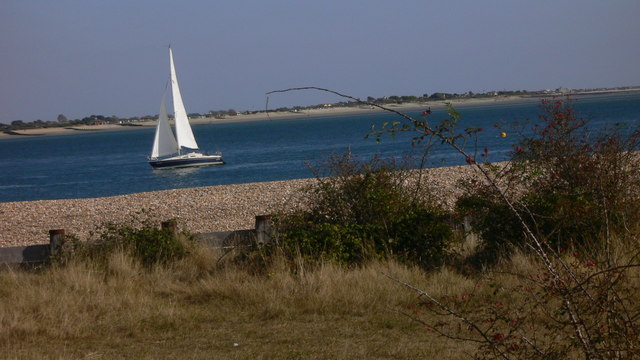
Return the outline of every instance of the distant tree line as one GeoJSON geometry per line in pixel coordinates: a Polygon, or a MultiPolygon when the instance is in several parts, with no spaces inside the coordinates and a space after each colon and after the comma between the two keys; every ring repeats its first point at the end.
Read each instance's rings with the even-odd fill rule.
{"type": "Polygon", "coordinates": [[[123,120],[114,115],[114,116],[93,115],[78,119],[70,120],[63,114],[59,114],[57,117],[57,121],[44,121],[39,119],[31,122],[26,122],[22,120],[13,120],[10,125],[0,124],[0,130],[5,131],[30,129],[56,127],[69,127],[81,125],[117,124],[123,120]]]}
{"type": "MultiPolygon", "coordinates": [[[[371,95],[366,98],[366,102],[382,105],[410,103],[427,103],[431,101],[443,101],[468,98],[484,98],[500,96],[544,96],[574,92],[591,91],[597,90],[604,91],[613,89],[594,89],[572,90],[564,88],[559,88],[554,91],[547,90],[539,91],[516,90],[512,91],[492,91],[481,93],[476,93],[469,91],[461,94],[455,93],[437,92],[430,94],[425,93],[421,96],[406,95],[402,96],[395,95],[375,98],[371,95]]],[[[26,122],[22,120],[14,120],[9,125],[0,123],[0,131],[6,131],[52,127],[69,127],[81,125],[90,125],[113,124],[128,125],[137,122],[156,120],[159,115],[149,115],[126,118],[120,118],[116,116],[91,115],[80,119],[70,120],[63,114],[59,114],[56,121],[44,121],[39,119],[31,122],[26,122]]],[[[328,107],[357,107],[363,104],[353,101],[348,101],[329,104],[320,104],[308,106],[280,107],[268,111],[281,112],[297,112],[312,109],[320,109],[328,107]]],[[[205,117],[218,119],[236,116],[241,113],[233,109],[226,110],[211,110],[205,114],[193,113],[187,114],[191,118],[198,118],[205,117]]],[[[245,111],[241,114],[253,114],[266,112],[262,111],[245,111]]],[[[634,89],[629,87],[615,88],[619,90],[634,89]]]]}

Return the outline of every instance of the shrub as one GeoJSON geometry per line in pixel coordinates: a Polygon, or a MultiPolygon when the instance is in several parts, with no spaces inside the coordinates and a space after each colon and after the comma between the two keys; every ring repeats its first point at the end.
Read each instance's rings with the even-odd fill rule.
{"type": "Polygon", "coordinates": [[[156,264],[168,264],[186,256],[189,252],[191,236],[185,233],[181,234],[176,233],[175,228],[170,227],[164,228],[159,228],[146,221],[141,224],[122,225],[106,224],[98,233],[97,238],[84,242],[74,239],[65,245],[64,251],[60,253],[56,261],[61,264],[74,258],[79,259],[87,259],[100,262],[106,260],[109,255],[117,251],[123,251],[130,254],[144,265],[150,267],[156,264]]]}
{"type": "MultiPolygon", "coordinates": [[[[640,219],[639,193],[640,169],[636,151],[639,144],[640,133],[618,125],[593,134],[587,128],[587,121],[575,114],[571,99],[550,101],[544,100],[542,104],[543,113],[531,136],[524,136],[511,155],[511,162],[498,178],[505,184],[515,206],[524,221],[531,230],[555,249],[580,248],[606,248],[608,240],[613,236],[624,238],[637,230],[636,225],[640,219]]],[[[458,201],[458,208],[463,214],[473,214],[472,227],[481,235],[486,259],[495,259],[499,253],[508,253],[515,247],[523,248],[526,241],[522,223],[493,188],[483,184],[473,184],[465,196],[458,201]]]]}
{"type": "Polygon", "coordinates": [[[426,267],[438,266],[444,260],[452,234],[447,215],[438,205],[418,196],[409,187],[409,172],[400,170],[393,161],[384,161],[377,157],[365,162],[355,160],[348,154],[339,156],[335,155],[328,160],[326,175],[316,171],[317,183],[306,191],[307,208],[292,213],[276,215],[277,243],[289,257],[299,254],[310,261],[326,259],[345,264],[359,263],[370,258],[394,257],[426,267]]]}

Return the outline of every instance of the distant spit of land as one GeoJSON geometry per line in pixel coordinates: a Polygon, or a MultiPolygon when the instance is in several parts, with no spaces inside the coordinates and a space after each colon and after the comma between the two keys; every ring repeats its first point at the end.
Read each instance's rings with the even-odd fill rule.
{"type": "MultiPolygon", "coordinates": [[[[541,98],[562,95],[570,95],[576,97],[614,95],[633,93],[640,93],[640,88],[622,88],[614,89],[569,92],[565,94],[541,94],[537,93],[528,95],[499,95],[487,97],[459,97],[449,100],[442,100],[423,102],[406,102],[399,104],[387,104],[383,106],[402,112],[406,112],[429,107],[434,109],[444,107],[446,103],[450,103],[456,107],[464,108],[465,106],[484,105],[503,103],[534,102],[540,101],[541,98]]],[[[327,105],[326,107],[309,109],[285,111],[266,111],[251,113],[240,113],[222,118],[207,117],[191,118],[190,123],[195,124],[209,124],[230,123],[271,120],[289,118],[293,119],[326,116],[332,116],[378,112],[384,111],[370,105],[348,106],[327,105]]],[[[147,127],[155,127],[156,121],[151,120],[132,123],[116,124],[81,125],[66,127],[47,127],[0,132],[0,139],[18,138],[24,136],[46,136],[71,134],[83,132],[129,130],[147,127]]]]}

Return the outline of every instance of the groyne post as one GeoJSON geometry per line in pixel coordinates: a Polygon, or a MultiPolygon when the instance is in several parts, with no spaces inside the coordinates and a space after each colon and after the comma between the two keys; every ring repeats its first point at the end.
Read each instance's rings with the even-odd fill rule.
{"type": "Polygon", "coordinates": [[[161,229],[168,232],[169,233],[173,236],[175,237],[178,233],[177,220],[175,219],[165,221],[161,222],[161,229]]]}
{"type": "Polygon", "coordinates": [[[255,229],[256,243],[272,243],[272,220],[270,215],[259,215],[255,217],[256,220],[255,229]]]}
{"type": "Polygon", "coordinates": [[[50,242],[50,255],[53,256],[57,255],[63,245],[65,241],[65,230],[63,229],[57,229],[53,230],[49,230],[50,242]]]}

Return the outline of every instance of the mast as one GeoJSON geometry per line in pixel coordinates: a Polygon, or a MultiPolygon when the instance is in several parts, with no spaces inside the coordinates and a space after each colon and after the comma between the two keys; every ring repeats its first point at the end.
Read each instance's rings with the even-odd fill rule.
{"type": "Polygon", "coordinates": [[[189,122],[184,104],[181,96],[176,74],[171,46],[169,47],[170,63],[170,73],[174,113],[176,133],[177,141],[179,149],[184,148],[195,150],[199,149],[198,145],[195,139],[191,128],[189,122]]]}

